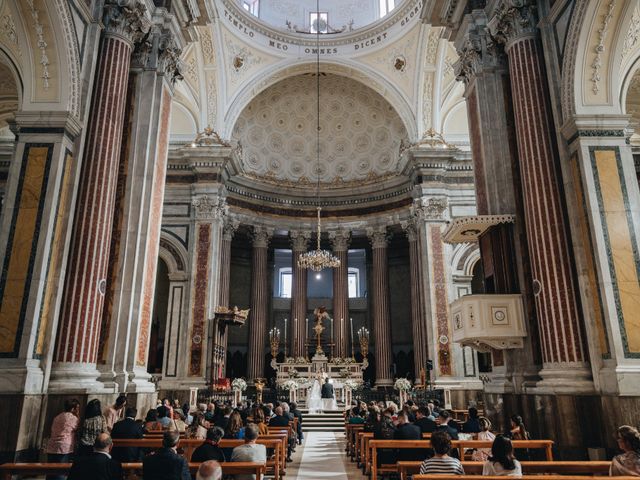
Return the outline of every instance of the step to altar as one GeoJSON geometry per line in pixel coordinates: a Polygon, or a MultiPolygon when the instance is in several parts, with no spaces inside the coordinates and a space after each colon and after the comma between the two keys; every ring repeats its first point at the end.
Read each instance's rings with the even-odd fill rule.
{"type": "Polygon", "coordinates": [[[344,432],[344,416],[342,411],[326,411],[328,412],[310,414],[308,411],[302,410],[303,416],[302,428],[304,432],[314,431],[323,432],[344,432]]]}

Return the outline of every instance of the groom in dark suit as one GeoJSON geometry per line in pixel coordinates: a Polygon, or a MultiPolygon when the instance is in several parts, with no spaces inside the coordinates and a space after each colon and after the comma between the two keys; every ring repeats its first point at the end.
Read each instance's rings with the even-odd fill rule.
{"type": "Polygon", "coordinates": [[[333,385],[329,383],[329,378],[326,378],[321,390],[321,398],[324,399],[333,399],[334,397],[334,389],[333,385]]]}

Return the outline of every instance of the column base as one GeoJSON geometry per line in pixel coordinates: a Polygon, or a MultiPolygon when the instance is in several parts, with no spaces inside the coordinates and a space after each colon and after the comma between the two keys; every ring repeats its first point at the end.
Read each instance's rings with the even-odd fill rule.
{"type": "Polygon", "coordinates": [[[14,393],[37,394],[42,392],[44,379],[44,374],[40,367],[38,361],[30,360],[26,361],[23,359],[2,359],[0,362],[0,392],[7,393],[14,393]]]}
{"type": "Polygon", "coordinates": [[[442,388],[454,390],[483,390],[483,382],[477,378],[458,378],[454,377],[448,378],[439,378],[434,381],[434,388],[442,388]]]}
{"type": "Polygon", "coordinates": [[[151,380],[152,376],[147,371],[142,368],[135,367],[133,372],[129,376],[129,381],[126,387],[126,392],[137,393],[155,393],[157,390],[156,386],[151,380]]]}
{"type": "Polygon", "coordinates": [[[640,364],[630,365],[605,366],[598,372],[599,386],[601,392],[605,394],[610,394],[624,396],[640,396],[640,364]]]}
{"type": "Polygon", "coordinates": [[[118,391],[104,385],[99,379],[101,374],[96,367],[96,364],[92,364],[73,362],[55,362],[52,366],[50,379],[48,389],[49,393],[113,393],[118,391]]]}
{"type": "Polygon", "coordinates": [[[205,389],[208,388],[205,379],[185,378],[179,378],[163,378],[157,383],[157,392],[170,391],[187,391],[191,388],[205,389]]]}
{"type": "Polygon", "coordinates": [[[533,387],[526,389],[526,393],[543,394],[591,394],[595,392],[595,389],[590,368],[584,363],[578,363],[569,362],[565,363],[545,363],[539,374],[542,379],[533,387]]]}

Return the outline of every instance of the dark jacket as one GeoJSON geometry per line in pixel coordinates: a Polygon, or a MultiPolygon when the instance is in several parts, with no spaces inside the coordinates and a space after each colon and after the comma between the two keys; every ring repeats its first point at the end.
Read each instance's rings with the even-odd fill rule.
{"type": "Polygon", "coordinates": [[[268,425],[270,426],[285,427],[289,425],[289,420],[288,418],[284,416],[280,416],[276,415],[276,416],[270,419],[268,425]]]}
{"type": "Polygon", "coordinates": [[[419,427],[422,433],[431,433],[435,431],[438,425],[432,420],[427,417],[423,417],[415,421],[414,425],[419,427]]]}
{"type": "Polygon", "coordinates": [[[188,465],[185,459],[175,453],[172,449],[166,448],[162,448],[157,453],[146,456],[143,460],[143,480],[191,480],[188,465]]]}
{"type": "MultiPolygon", "coordinates": [[[[392,440],[395,436],[396,429],[390,417],[383,416],[381,421],[376,424],[373,431],[374,434],[373,439],[392,440]]],[[[378,464],[391,464],[396,462],[396,449],[379,449],[378,458],[378,464]]]]}
{"type": "MultiPolygon", "coordinates": [[[[144,435],[143,429],[141,425],[131,418],[126,418],[115,423],[110,436],[114,439],[142,439],[144,435]]],[[[141,455],[140,448],[136,447],[113,447],[111,454],[114,459],[124,463],[140,461],[141,455]]]]}
{"type": "Polygon", "coordinates": [[[333,385],[327,382],[322,385],[321,392],[321,398],[325,399],[329,399],[334,398],[334,389],[333,385]]]}
{"type": "Polygon", "coordinates": [[[470,418],[463,424],[462,431],[464,433],[478,433],[481,431],[478,418],[470,418]]]}
{"type": "Polygon", "coordinates": [[[123,478],[123,472],[120,462],[113,459],[102,453],[94,452],[86,456],[78,457],[73,463],[67,480],[84,480],[88,479],[95,480],[119,480],[123,478]]]}
{"type": "Polygon", "coordinates": [[[450,436],[452,440],[457,440],[459,439],[457,430],[451,426],[447,424],[448,425],[441,425],[437,426],[436,431],[443,431],[447,432],[450,436]]]}
{"type": "Polygon", "coordinates": [[[220,462],[225,462],[225,456],[223,450],[217,445],[209,441],[205,441],[204,443],[195,449],[193,453],[191,458],[191,462],[200,463],[211,460],[214,460],[220,462]]]}
{"type": "Polygon", "coordinates": [[[229,421],[229,417],[221,416],[223,417],[216,418],[214,422],[214,426],[220,427],[222,429],[226,431],[229,421]]]}
{"type": "MultiPolygon", "coordinates": [[[[394,440],[422,440],[422,433],[419,427],[412,424],[404,424],[402,425],[398,425],[394,435],[394,440]]],[[[423,460],[426,456],[424,449],[398,449],[397,454],[397,461],[414,461],[423,460]]]]}

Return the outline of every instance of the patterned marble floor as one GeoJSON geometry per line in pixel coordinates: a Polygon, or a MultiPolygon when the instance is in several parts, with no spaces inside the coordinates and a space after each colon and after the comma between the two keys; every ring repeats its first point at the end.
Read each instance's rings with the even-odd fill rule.
{"type": "Polygon", "coordinates": [[[293,457],[293,461],[287,469],[286,479],[309,480],[327,478],[338,480],[348,480],[365,478],[357,468],[354,463],[350,462],[345,453],[345,437],[343,432],[305,432],[306,437],[303,446],[299,446],[293,457]]]}

